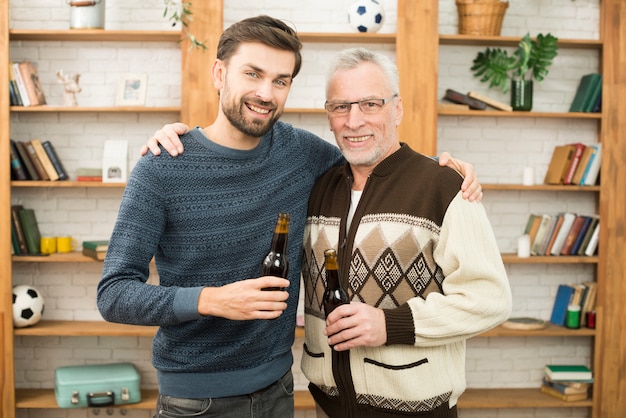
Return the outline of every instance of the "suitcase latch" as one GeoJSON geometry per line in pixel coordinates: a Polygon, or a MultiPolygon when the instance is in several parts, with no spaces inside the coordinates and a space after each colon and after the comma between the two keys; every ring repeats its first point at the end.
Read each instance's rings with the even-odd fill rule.
{"type": "Polygon", "coordinates": [[[79,402],[79,392],[77,391],[73,391],[72,393],[71,400],[71,404],[78,404],[79,402]]]}
{"type": "Polygon", "coordinates": [[[124,401],[128,401],[130,400],[130,396],[129,389],[125,387],[122,387],[121,390],[121,400],[124,401]]]}

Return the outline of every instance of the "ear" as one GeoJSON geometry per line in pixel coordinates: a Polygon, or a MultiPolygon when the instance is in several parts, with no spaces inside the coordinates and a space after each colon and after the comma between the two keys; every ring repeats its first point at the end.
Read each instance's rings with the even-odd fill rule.
{"type": "Polygon", "coordinates": [[[222,89],[225,83],[225,62],[219,59],[216,59],[212,66],[212,75],[214,86],[219,92],[222,89]]]}
{"type": "Polygon", "coordinates": [[[400,95],[396,100],[396,107],[395,105],[396,115],[395,120],[396,126],[399,126],[402,120],[403,116],[403,107],[402,98],[400,95]]]}

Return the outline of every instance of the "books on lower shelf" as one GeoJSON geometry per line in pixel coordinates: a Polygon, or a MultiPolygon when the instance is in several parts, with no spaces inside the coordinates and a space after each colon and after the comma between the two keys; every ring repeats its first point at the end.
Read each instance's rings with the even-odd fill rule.
{"type": "Polygon", "coordinates": [[[564,401],[572,401],[588,399],[591,386],[593,382],[593,376],[592,372],[587,366],[581,365],[559,364],[550,364],[545,366],[544,371],[544,376],[541,387],[541,392],[564,401]]]}
{"type": "Polygon", "coordinates": [[[12,240],[13,254],[18,255],[41,255],[40,244],[41,235],[35,213],[33,209],[23,207],[22,205],[11,205],[11,236],[12,240]]]}
{"type": "Polygon", "coordinates": [[[601,106],[602,86],[602,75],[598,73],[591,73],[582,76],[569,110],[571,112],[598,112],[601,106]]]}
{"type": "Polygon", "coordinates": [[[600,217],[595,214],[576,214],[572,212],[562,212],[555,214],[530,214],[523,233],[529,235],[530,241],[530,254],[534,256],[565,256],[569,255],[588,256],[594,256],[597,252],[600,223],[600,217]]]}
{"type": "Polygon", "coordinates": [[[555,297],[553,307],[550,318],[550,323],[559,326],[565,326],[567,311],[570,306],[575,306],[580,307],[580,326],[586,326],[586,313],[595,310],[596,299],[597,295],[597,284],[592,281],[586,281],[578,284],[560,284],[557,289],[557,293],[555,297]]]}
{"type": "Polygon", "coordinates": [[[586,365],[568,364],[547,364],[544,370],[546,377],[553,381],[577,381],[588,382],[592,381],[593,377],[592,371],[586,365]]]}
{"type": "Polygon", "coordinates": [[[52,143],[48,140],[42,141],[36,138],[28,141],[17,141],[11,140],[11,166],[12,180],[47,180],[51,181],[64,180],[68,180],[69,176],[52,143]],[[22,167],[23,173],[18,173],[19,168],[16,167],[22,167]]]}

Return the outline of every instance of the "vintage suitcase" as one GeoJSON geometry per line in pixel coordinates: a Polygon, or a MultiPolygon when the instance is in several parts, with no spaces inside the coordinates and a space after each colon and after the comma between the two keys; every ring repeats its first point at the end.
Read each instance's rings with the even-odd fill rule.
{"type": "Polygon", "coordinates": [[[113,405],[122,405],[136,403],[141,401],[140,384],[140,377],[135,367],[130,363],[115,363],[111,364],[86,365],[60,367],[55,370],[55,396],[59,407],[64,408],[97,407],[113,405]]]}

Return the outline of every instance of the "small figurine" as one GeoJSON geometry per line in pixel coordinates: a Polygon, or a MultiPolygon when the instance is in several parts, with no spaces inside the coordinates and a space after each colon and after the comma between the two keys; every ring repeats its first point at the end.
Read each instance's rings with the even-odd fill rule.
{"type": "Polygon", "coordinates": [[[62,69],[56,72],[58,82],[64,86],[64,106],[77,106],[76,93],[81,92],[81,88],[78,83],[79,83],[80,74],[68,75],[70,74],[64,74],[62,69]]]}

